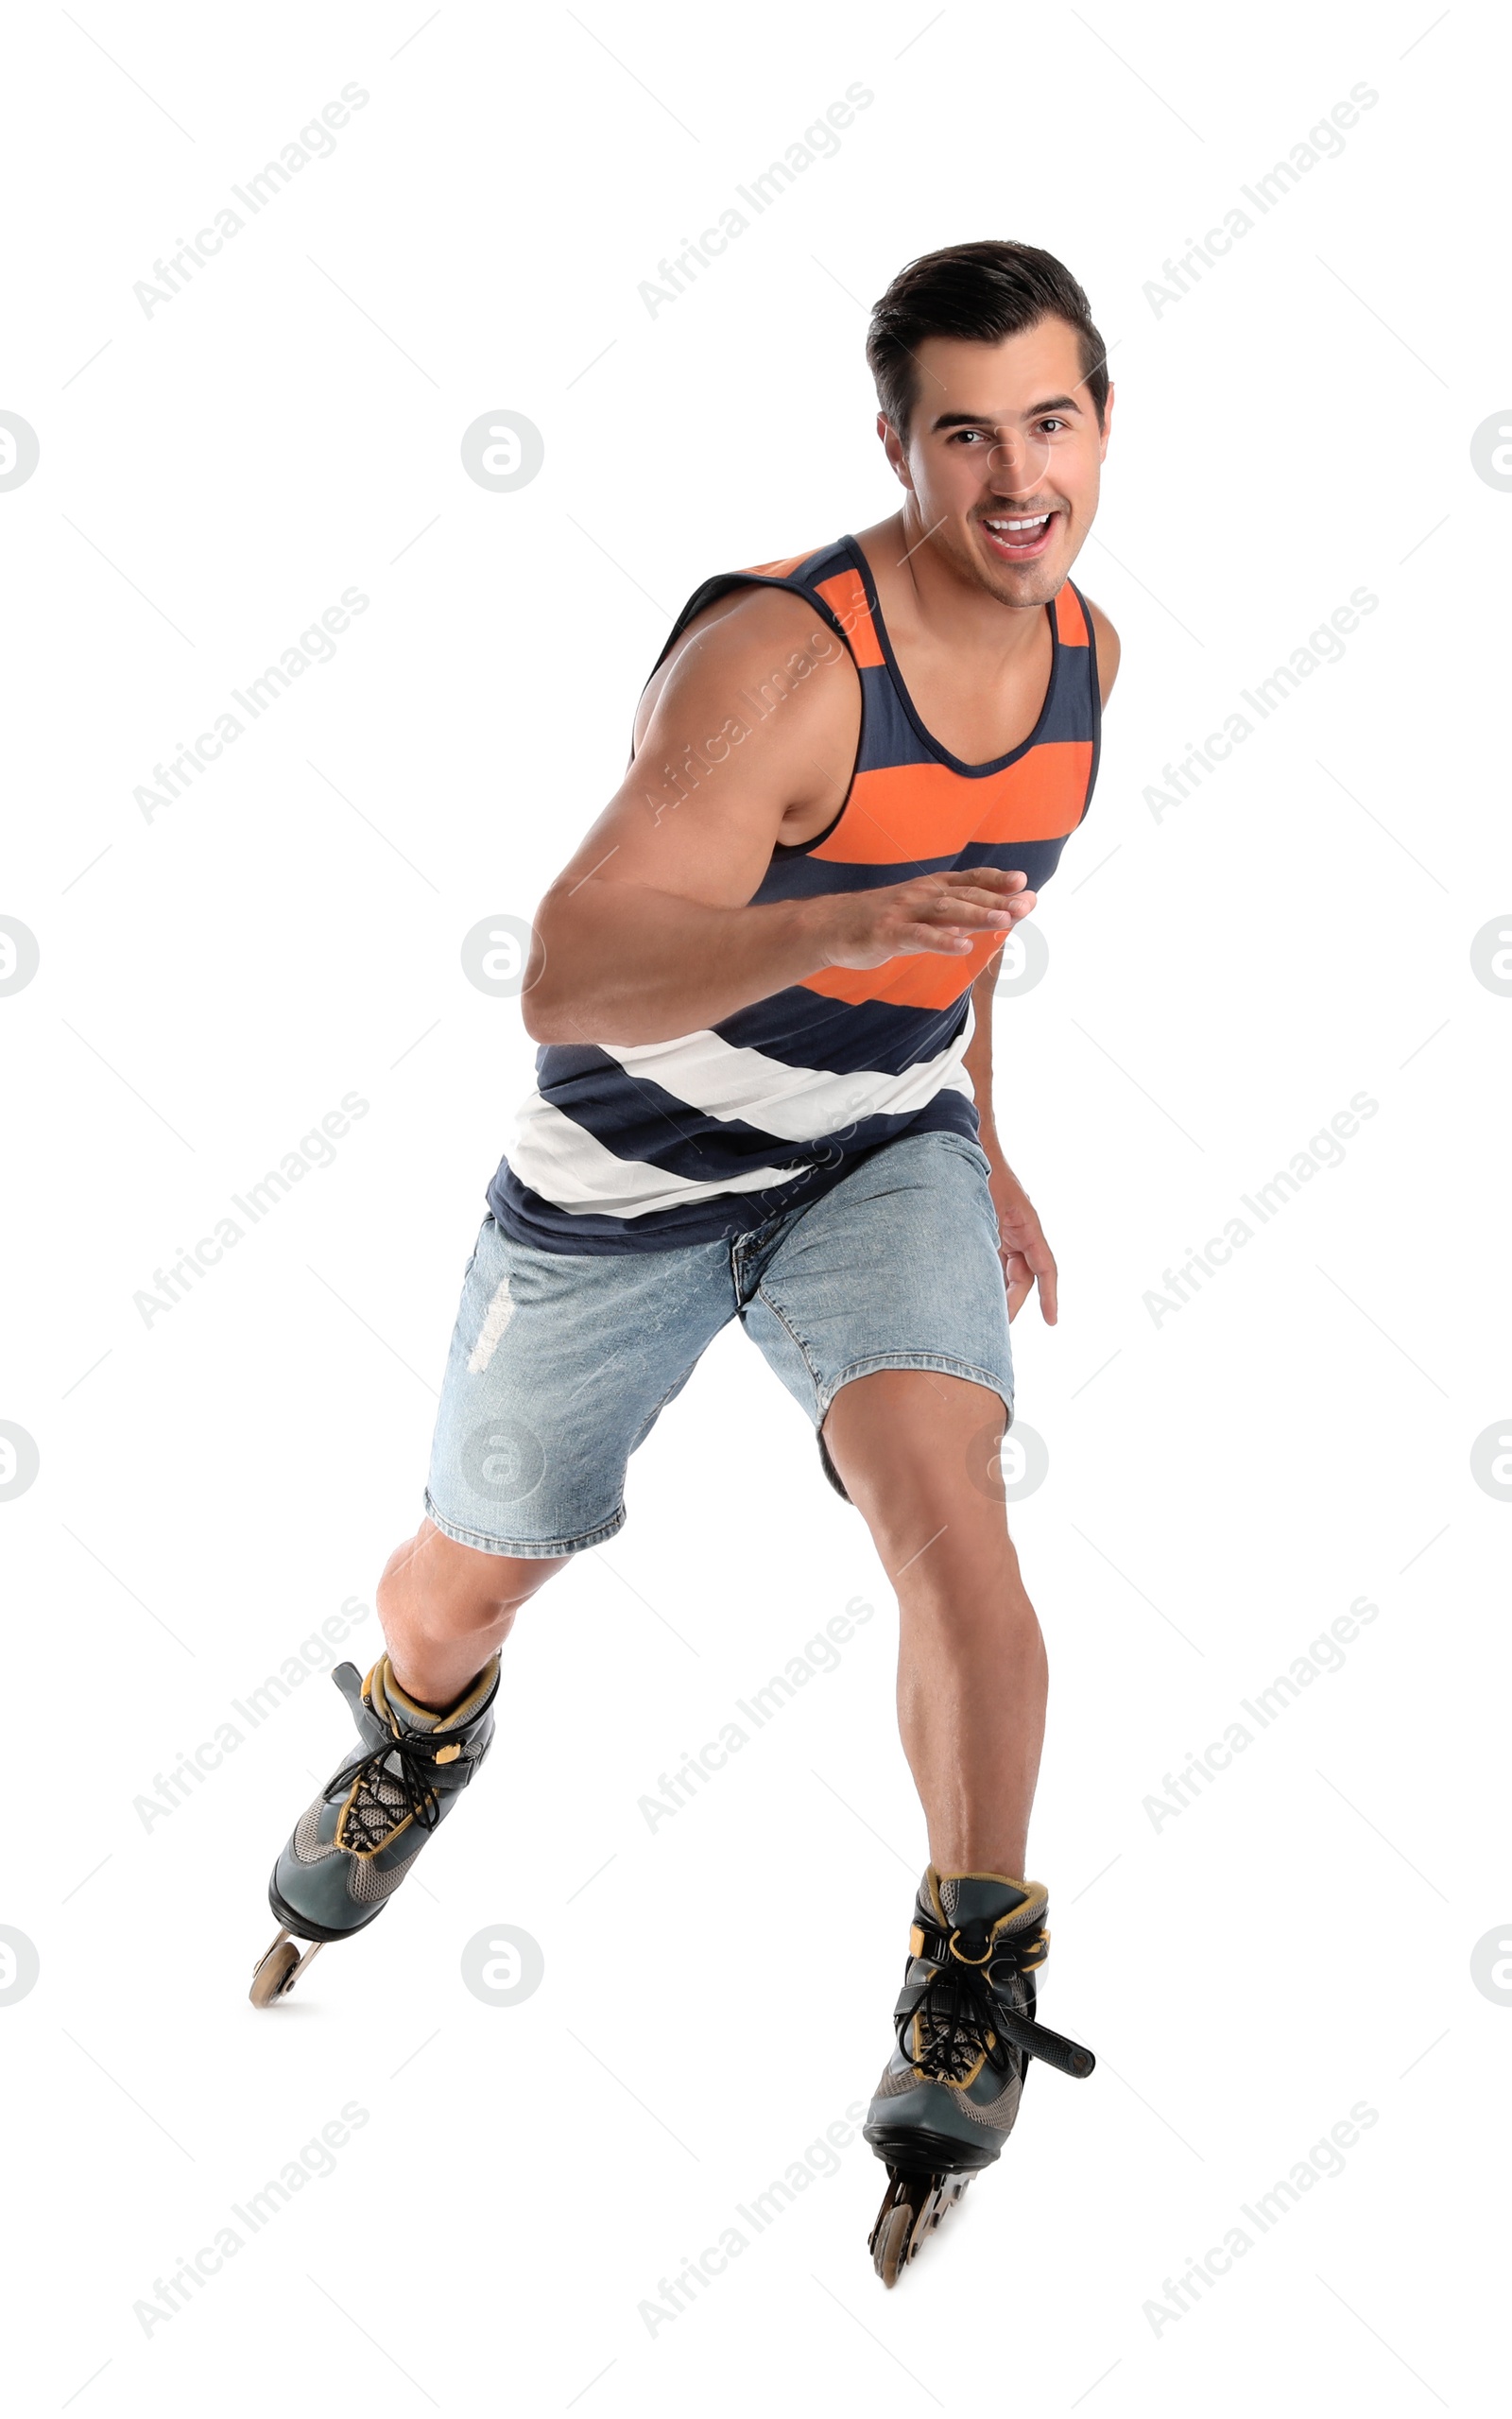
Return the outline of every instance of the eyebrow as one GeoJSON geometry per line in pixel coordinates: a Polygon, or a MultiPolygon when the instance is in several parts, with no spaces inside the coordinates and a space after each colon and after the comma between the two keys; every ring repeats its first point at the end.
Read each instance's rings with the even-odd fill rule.
{"type": "MultiPolygon", "coordinates": [[[[938,431],[956,426],[967,426],[989,428],[999,423],[992,416],[960,412],[939,414],[931,423],[932,431],[938,431]]],[[[1071,395],[1061,395],[1038,403],[1022,416],[1028,421],[1055,411],[1072,411],[1080,415],[1081,407],[1071,395]]]]}

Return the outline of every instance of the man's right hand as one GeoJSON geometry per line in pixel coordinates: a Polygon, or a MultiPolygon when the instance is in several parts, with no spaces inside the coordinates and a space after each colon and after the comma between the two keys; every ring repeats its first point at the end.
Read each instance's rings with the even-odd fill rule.
{"type": "Polygon", "coordinates": [[[1005,932],[1035,908],[1037,893],[1027,889],[1025,873],[984,867],[915,877],[906,883],[877,890],[833,894],[813,903],[826,966],[871,970],[896,956],[924,952],[960,956],[969,952],[975,938],[985,932],[1005,932]]]}

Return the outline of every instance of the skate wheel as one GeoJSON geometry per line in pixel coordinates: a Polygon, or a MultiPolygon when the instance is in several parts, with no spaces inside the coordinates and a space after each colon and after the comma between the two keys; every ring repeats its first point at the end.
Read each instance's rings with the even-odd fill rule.
{"type": "Polygon", "coordinates": [[[265,2008],[271,2005],[291,1987],[293,1978],[302,1960],[297,1944],[285,1934],[282,1933],[259,1961],[254,1971],[249,1996],[253,2007],[265,2008]]]}
{"type": "Polygon", "coordinates": [[[919,2206],[906,2255],[909,2259],[916,2257],[927,2232],[938,2223],[944,2208],[948,2203],[944,2192],[932,2184],[919,2206]]]}
{"type": "Polygon", "coordinates": [[[891,2209],[878,2234],[874,2255],[875,2271],[886,2288],[892,2288],[907,2257],[913,2227],[914,2213],[907,2201],[902,2201],[891,2209]]]}

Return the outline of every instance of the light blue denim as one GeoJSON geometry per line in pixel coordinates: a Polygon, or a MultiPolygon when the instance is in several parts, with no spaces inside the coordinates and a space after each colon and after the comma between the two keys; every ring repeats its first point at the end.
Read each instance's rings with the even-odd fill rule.
{"type": "MultiPolygon", "coordinates": [[[[956,1375],[999,1393],[1012,1420],[1012,1365],[1006,1305],[986,1152],[960,1133],[935,1130],[883,1145],[811,1205],[787,1210],[736,1238],[654,1253],[560,1254],[516,1243],[488,1214],[467,1269],[447,1365],[424,1500],[425,1513],[447,1535],[476,1549],[526,1558],[565,1556],[604,1542],[624,1527],[626,1466],[717,1333],[735,1317],[818,1431],[840,1388],[879,1369],[922,1369],[956,1375]]],[[[842,1488],[819,1435],[820,1459],[833,1486],[842,1488]]]]}

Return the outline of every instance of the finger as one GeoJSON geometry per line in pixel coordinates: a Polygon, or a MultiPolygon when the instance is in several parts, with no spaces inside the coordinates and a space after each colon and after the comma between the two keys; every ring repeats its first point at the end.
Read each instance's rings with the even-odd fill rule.
{"type": "Polygon", "coordinates": [[[921,907],[917,913],[929,922],[917,921],[905,926],[896,950],[901,954],[924,950],[958,955],[982,934],[1003,935],[1030,911],[1035,894],[1021,894],[1025,904],[1017,897],[1009,904],[979,904],[956,892],[947,903],[944,899],[921,907]],[[949,921],[935,921],[936,915],[949,921]]]}
{"type": "Polygon", "coordinates": [[[972,884],[995,890],[1019,890],[1026,886],[1027,876],[1022,871],[1008,871],[989,866],[954,869],[936,877],[943,882],[951,884],[972,884]]]}
{"type": "Polygon", "coordinates": [[[1058,1271],[1053,1255],[1041,1235],[1025,1247],[1025,1259],[1039,1286],[1041,1315],[1047,1324],[1057,1324],[1058,1271]]]}
{"type": "Polygon", "coordinates": [[[937,893],[936,908],[941,915],[954,918],[965,905],[984,909],[997,924],[1002,925],[1031,911],[1037,903],[1037,893],[1031,890],[1009,892],[985,890],[978,887],[960,887],[937,893]]]}
{"type": "Polygon", "coordinates": [[[1024,894],[1016,894],[1011,900],[999,895],[957,891],[920,907],[919,911],[920,919],[976,929],[1005,930],[1028,910],[1019,903],[1024,894]]]}
{"type": "Polygon", "coordinates": [[[955,927],[916,924],[905,928],[904,936],[897,944],[896,954],[916,954],[922,953],[960,955],[972,948],[972,936],[955,927]]]}

